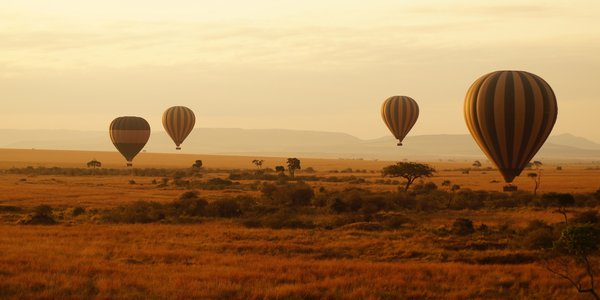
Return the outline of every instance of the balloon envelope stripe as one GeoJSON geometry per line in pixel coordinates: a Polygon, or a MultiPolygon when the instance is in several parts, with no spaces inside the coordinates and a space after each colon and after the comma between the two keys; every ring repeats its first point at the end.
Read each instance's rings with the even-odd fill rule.
{"type": "MultiPolygon", "coordinates": [[[[526,92],[523,80],[519,73],[515,72],[512,77],[512,81],[514,92],[515,101],[514,102],[513,112],[515,116],[512,130],[513,142],[511,150],[511,168],[517,168],[519,163],[516,158],[522,156],[522,147],[525,141],[523,141],[523,133],[525,130],[526,120],[527,106],[530,105],[527,101],[526,92]]],[[[506,112],[510,114],[510,111],[506,112]]]]}
{"type": "Polygon", "coordinates": [[[515,168],[520,166],[529,162],[528,153],[532,152],[534,143],[526,138],[532,136],[534,125],[540,123],[536,121],[536,107],[534,87],[536,83],[531,80],[529,75],[524,73],[519,73],[519,76],[522,81],[525,94],[525,99],[524,103],[525,109],[525,125],[520,137],[522,144],[519,153],[520,160],[517,161],[515,168]]]}
{"type": "Polygon", "coordinates": [[[505,118],[504,125],[504,136],[506,143],[506,147],[503,148],[506,161],[506,164],[512,167],[514,159],[514,152],[515,126],[516,121],[515,104],[515,89],[512,72],[507,72],[505,79],[505,93],[506,101],[504,107],[504,116],[512,116],[512,118],[505,118]]]}
{"type": "Polygon", "coordinates": [[[484,96],[477,103],[478,110],[477,112],[480,116],[479,121],[480,119],[479,125],[482,129],[484,143],[485,147],[492,157],[492,160],[497,163],[500,163],[498,152],[498,144],[495,138],[496,134],[496,128],[494,127],[495,121],[495,116],[493,107],[494,101],[494,92],[496,87],[495,80],[498,74],[492,74],[483,82],[483,86],[479,94],[484,96]]]}
{"type": "Polygon", "coordinates": [[[176,106],[168,109],[164,112],[163,117],[163,125],[168,134],[172,139],[178,147],[183,142],[193,129],[195,122],[195,117],[193,113],[189,108],[181,106],[176,106]]]}
{"type": "Polygon", "coordinates": [[[126,116],[128,117],[119,117],[112,121],[109,127],[109,135],[112,142],[120,153],[125,157],[128,162],[131,162],[136,155],[141,151],[147,142],[150,136],[150,126],[147,121],[139,117],[126,116]]]}
{"type": "Polygon", "coordinates": [[[556,98],[550,86],[542,79],[536,75],[521,71],[498,71],[484,75],[474,82],[467,92],[465,99],[465,119],[469,130],[480,147],[490,160],[494,162],[502,174],[506,182],[510,182],[519,175],[527,164],[535,155],[550,134],[557,117],[557,109],[556,98]]]}
{"type": "Polygon", "coordinates": [[[418,105],[412,98],[405,96],[392,96],[385,100],[382,106],[381,112],[383,120],[388,128],[396,138],[401,142],[414,125],[418,117],[418,105]]]}

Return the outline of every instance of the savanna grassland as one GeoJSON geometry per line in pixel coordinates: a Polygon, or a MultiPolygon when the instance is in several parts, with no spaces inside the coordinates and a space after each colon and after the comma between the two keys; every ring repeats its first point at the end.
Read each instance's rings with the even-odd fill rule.
{"type": "Polygon", "coordinates": [[[548,271],[545,256],[565,226],[565,215],[570,223],[600,223],[598,214],[594,212],[600,204],[600,167],[580,162],[544,162],[541,184],[536,196],[531,193],[534,181],[523,175],[516,183],[522,191],[511,194],[501,193],[501,177],[485,163],[476,169],[468,160],[428,162],[439,171],[432,177],[418,181],[406,192],[399,189],[403,179],[381,177],[381,168],[394,163],[384,161],[304,159],[293,179],[272,169],[286,163],[284,158],[234,157],[202,155],[174,155],[141,153],[134,170],[121,169],[122,161],[115,153],[0,149],[0,298],[39,298],[262,299],[588,299],[589,295],[577,293],[570,283],[548,271]],[[105,164],[101,169],[85,169],[85,163],[94,157],[105,164]],[[203,160],[203,168],[194,170],[190,167],[196,158],[203,160]],[[250,162],[254,159],[266,160],[260,170],[250,162]]]}

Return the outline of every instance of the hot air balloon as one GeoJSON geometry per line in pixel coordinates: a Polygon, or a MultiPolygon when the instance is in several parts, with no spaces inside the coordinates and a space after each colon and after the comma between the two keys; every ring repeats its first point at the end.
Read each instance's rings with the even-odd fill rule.
{"type": "Polygon", "coordinates": [[[127,166],[132,166],[132,161],[137,154],[141,151],[147,142],[150,136],[150,126],[146,120],[140,117],[130,116],[123,117],[118,117],[111,122],[109,129],[110,138],[117,149],[127,160],[127,166]]]}
{"type": "Polygon", "coordinates": [[[419,109],[417,103],[412,98],[405,96],[393,96],[386,99],[382,106],[381,113],[384,121],[389,129],[398,141],[398,146],[402,146],[402,141],[414,125],[419,115],[419,109]]]}
{"type": "Polygon", "coordinates": [[[464,106],[464,113],[467,126],[475,140],[485,154],[498,168],[508,186],[505,186],[505,191],[513,191],[517,188],[511,184],[515,177],[519,175],[545,142],[556,122],[558,109],[555,94],[547,82],[537,75],[523,71],[497,71],[482,76],[473,83],[466,94],[464,106]]]}
{"type": "Polygon", "coordinates": [[[181,106],[175,106],[167,109],[163,114],[162,122],[164,127],[166,131],[175,143],[177,150],[182,150],[180,146],[193,129],[195,124],[195,116],[193,112],[189,108],[181,106]]]}

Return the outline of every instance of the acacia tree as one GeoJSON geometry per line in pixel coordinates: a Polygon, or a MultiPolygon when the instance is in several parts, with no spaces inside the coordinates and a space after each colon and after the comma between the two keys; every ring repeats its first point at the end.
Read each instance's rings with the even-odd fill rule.
{"type": "Polygon", "coordinates": [[[537,173],[533,172],[531,172],[526,175],[534,181],[534,185],[533,196],[535,197],[537,193],[537,191],[539,187],[540,182],[540,178],[537,173]]]}
{"type": "Polygon", "coordinates": [[[196,170],[200,170],[202,168],[203,164],[202,160],[196,160],[192,166],[193,169],[196,170]]]}
{"type": "Polygon", "coordinates": [[[287,161],[288,171],[290,175],[291,178],[294,178],[295,171],[299,169],[301,169],[300,160],[296,158],[288,158],[287,161]]]}
{"type": "Polygon", "coordinates": [[[101,162],[96,160],[97,159],[93,159],[93,160],[87,163],[87,167],[90,168],[99,168],[103,165],[102,164],[101,162]]]}
{"type": "Polygon", "coordinates": [[[451,185],[451,181],[449,180],[444,180],[441,184],[441,186],[449,186],[451,185]]]}
{"type": "Polygon", "coordinates": [[[542,163],[539,161],[536,161],[528,163],[529,168],[535,168],[536,172],[531,172],[526,175],[531,178],[535,182],[533,194],[535,197],[537,193],[537,191],[541,183],[541,174],[542,168],[541,170],[542,163]]]}
{"type": "Polygon", "coordinates": [[[482,164],[479,160],[475,160],[472,165],[472,166],[476,168],[480,168],[482,165],[482,164]]]}
{"type": "Polygon", "coordinates": [[[396,177],[401,177],[406,179],[405,190],[406,192],[412,183],[417,179],[423,177],[431,177],[436,170],[430,166],[426,164],[422,164],[413,162],[399,162],[394,165],[391,165],[383,168],[382,173],[383,176],[396,177]]]}
{"type": "Polygon", "coordinates": [[[253,164],[257,166],[258,169],[261,169],[263,164],[264,160],[261,159],[261,160],[256,159],[252,161],[253,164]]]}
{"type": "Polygon", "coordinates": [[[566,227],[562,232],[559,240],[554,243],[552,256],[545,261],[547,270],[571,283],[579,293],[590,293],[595,299],[600,300],[600,297],[595,290],[595,276],[597,272],[592,261],[598,258],[600,247],[600,229],[592,224],[586,224],[582,225],[574,225],[566,227]]]}

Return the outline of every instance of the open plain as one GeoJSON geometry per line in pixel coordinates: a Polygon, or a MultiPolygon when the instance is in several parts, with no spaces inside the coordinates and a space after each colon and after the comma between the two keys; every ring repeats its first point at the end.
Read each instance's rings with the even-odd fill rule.
{"type": "Polygon", "coordinates": [[[533,180],[522,175],[516,182],[522,192],[511,195],[501,193],[501,177],[487,164],[475,169],[471,160],[427,162],[438,170],[434,176],[415,183],[408,194],[398,190],[403,180],[382,177],[380,169],[395,162],[384,161],[304,159],[295,179],[271,170],[276,166],[285,164],[285,158],[157,154],[143,152],[135,162],[136,170],[125,169],[118,153],[38,150],[0,150],[0,298],[51,298],[304,299],[464,299],[468,298],[503,299],[588,299],[569,284],[545,268],[542,245],[532,233],[541,228],[559,228],[565,219],[542,195],[553,192],[574,194],[576,203],[569,208],[568,217],[595,209],[600,185],[600,169],[595,164],[580,162],[544,162],[538,196],[531,195],[533,180]],[[267,187],[282,189],[306,184],[312,191],[309,201],[300,205],[279,203],[277,191],[270,194],[267,187]],[[189,197],[202,199],[203,208],[195,212],[175,213],[189,197]],[[46,207],[52,222],[28,222],[40,214],[40,207],[46,207]],[[457,219],[467,219],[471,224],[466,232],[457,231],[457,219]],[[84,163],[94,158],[103,162],[103,168],[88,169],[84,163]],[[203,170],[190,172],[194,160],[203,160],[203,170]],[[461,188],[452,192],[442,183],[447,180],[461,188]],[[253,159],[265,159],[262,171],[252,164],[253,159]],[[236,203],[233,209],[217,203],[236,203]],[[475,196],[480,189],[485,196],[475,196]]]}

